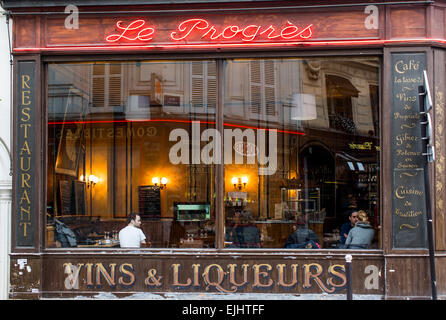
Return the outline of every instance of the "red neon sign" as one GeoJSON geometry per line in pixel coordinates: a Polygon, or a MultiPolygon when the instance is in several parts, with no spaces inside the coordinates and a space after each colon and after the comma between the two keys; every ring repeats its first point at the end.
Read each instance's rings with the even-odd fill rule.
{"type": "Polygon", "coordinates": [[[280,29],[270,24],[267,28],[260,25],[249,25],[245,27],[241,27],[236,25],[230,25],[222,28],[220,33],[215,26],[210,24],[206,19],[189,19],[182,22],[178,25],[177,30],[171,33],[170,38],[175,41],[179,41],[187,39],[193,32],[197,32],[201,34],[201,39],[209,38],[211,40],[227,40],[236,38],[238,35],[242,41],[252,41],[262,36],[269,40],[277,39],[284,40],[305,40],[311,38],[312,34],[311,24],[301,30],[295,25],[288,21],[286,26],[280,29]]]}
{"type": "MultiPolygon", "coordinates": [[[[275,40],[300,41],[309,39],[313,36],[312,24],[302,28],[300,28],[288,20],[285,26],[279,27],[272,25],[265,26],[252,24],[246,26],[230,25],[219,28],[204,19],[199,18],[183,20],[171,34],[170,32],[170,40],[177,41],[197,40],[197,36],[202,41],[216,41],[220,40],[227,41],[231,40],[247,42],[251,42],[255,40],[275,40]]],[[[156,31],[154,27],[148,27],[145,20],[140,19],[130,22],[126,27],[121,20],[116,23],[116,27],[120,33],[107,35],[105,40],[110,43],[117,42],[122,39],[130,41],[137,41],[146,42],[152,40],[156,31]]]]}
{"type": "Polygon", "coordinates": [[[112,34],[106,37],[106,42],[115,42],[121,39],[124,39],[132,41],[138,40],[143,41],[148,41],[152,40],[155,30],[154,28],[150,27],[143,28],[146,23],[144,20],[136,20],[132,22],[126,27],[122,27],[122,21],[118,21],[116,24],[117,28],[122,31],[121,34],[112,34]],[[136,31],[138,31],[138,33],[132,37],[128,35],[136,31]]]}

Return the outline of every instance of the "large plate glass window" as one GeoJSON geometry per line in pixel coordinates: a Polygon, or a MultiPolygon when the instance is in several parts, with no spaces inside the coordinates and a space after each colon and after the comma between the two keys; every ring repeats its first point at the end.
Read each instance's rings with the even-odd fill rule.
{"type": "Polygon", "coordinates": [[[340,248],[355,220],[348,215],[358,216],[361,210],[368,221],[368,243],[364,248],[380,248],[379,184],[380,150],[379,129],[379,59],[375,57],[329,57],[323,58],[243,59],[225,60],[220,65],[214,60],[63,63],[48,63],[47,82],[48,142],[46,247],[120,248],[116,233],[127,224],[126,219],[131,213],[138,213],[142,219],[141,227],[152,248],[215,248],[215,243],[223,243],[226,248],[340,248]],[[217,169],[224,173],[224,194],[216,194],[215,183],[217,169]],[[224,215],[224,226],[216,228],[215,217],[220,214],[224,215]],[[224,200],[223,213],[216,210],[217,199],[224,200]],[[215,125],[223,121],[223,132],[218,132],[215,125]]]}
{"type": "Polygon", "coordinates": [[[209,248],[215,246],[215,192],[214,187],[215,173],[214,164],[201,161],[201,149],[207,144],[200,138],[202,132],[215,127],[216,90],[216,61],[152,61],[141,62],[52,63],[48,65],[48,168],[47,191],[47,247],[119,248],[117,233],[127,224],[126,217],[133,213],[139,214],[142,220],[141,228],[153,248],[173,247],[184,248],[209,248]]]}
{"type": "Polygon", "coordinates": [[[378,203],[379,195],[379,141],[378,106],[379,60],[375,58],[276,59],[249,59],[229,60],[225,65],[224,137],[225,141],[225,243],[228,248],[341,248],[341,226],[345,223],[350,223],[348,216],[352,209],[364,211],[373,233],[369,248],[379,248],[380,223],[378,203]]]}

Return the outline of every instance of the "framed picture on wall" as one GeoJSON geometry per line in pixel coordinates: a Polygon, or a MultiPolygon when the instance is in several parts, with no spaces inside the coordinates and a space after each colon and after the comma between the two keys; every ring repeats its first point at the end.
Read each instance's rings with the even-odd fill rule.
{"type": "Polygon", "coordinates": [[[79,106],[78,101],[82,101],[82,99],[79,100],[78,90],[70,88],[66,100],[64,118],[62,128],[58,137],[59,142],[56,160],[55,169],[56,173],[64,174],[77,177],[78,175],[78,165],[83,134],[83,124],[79,123],[83,118],[83,105],[79,106]]]}
{"type": "Polygon", "coordinates": [[[57,173],[65,174],[73,176],[77,176],[78,163],[79,159],[81,144],[81,140],[77,133],[79,129],[82,129],[80,125],[73,126],[68,127],[64,126],[61,131],[56,161],[55,169],[57,173]]]}

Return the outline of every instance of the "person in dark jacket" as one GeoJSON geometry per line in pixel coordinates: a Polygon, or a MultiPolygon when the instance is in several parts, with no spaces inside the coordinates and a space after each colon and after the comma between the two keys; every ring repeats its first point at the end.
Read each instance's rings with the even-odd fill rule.
{"type": "Polygon", "coordinates": [[[248,210],[243,210],[240,214],[240,222],[235,224],[232,230],[232,241],[233,243],[231,247],[244,248],[261,248],[261,234],[259,229],[255,223],[253,217],[252,213],[248,210]]]}
{"type": "Polygon", "coordinates": [[[358,220],[358,210],[356,209],[349,209],[351,210],[347,211],[349,221],[343,224],[342,224],[340,232],[340,241],[341,247],[343,247],[347,238],[349,232],[355,225],[358,220]]]}
{"type": "Polygon", "coordinates": [[[358,213],[358,221],[355,225],[350,231],[345,242],[346,248],[353,249],[365,249],[370,248],[371,243],[374,236],[374,229],[370,224],[368,220],[366,212],[361,209],[358,213]]]}
{"type": "Polygon", "coordinates": [[[303,215],[297,217],[297,229],[290,235],[285,244],[285,248],[320,248],[318,236],[311,230],[307,228],[305,218],[303,215]]]}

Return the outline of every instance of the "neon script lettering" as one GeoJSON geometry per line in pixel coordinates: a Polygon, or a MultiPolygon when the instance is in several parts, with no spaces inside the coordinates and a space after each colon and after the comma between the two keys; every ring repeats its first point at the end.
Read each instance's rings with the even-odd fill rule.
{"type": "MultiPolygon", "coordinates": [[[[197,39],[204,41],[209,40],[213,41],[218,40],[240,40],[246,42],[251,42],[255,40],[307,40],[313,36],[312,24],[302,28],[300,28],[289,21],[287,21],[286,25],[279,28],[273,25],[266,26],[257,25],[253,24],[242,27],[243,26],[233,25],[225,26],[219,29],[204,19],[189,19],[183,21],[177,26],[176,30],[170,33],[170,40],[177,41],[197,39]]],[[[155,34],[155,28],[147,26],[145,21],[140,19],[130,22],[126,27],[121,20],[116,23],[116,27],[120,33],[111,34],[106,37],[106,41],[111,43],[122,40],[147,42],[152,40],[155,34]]]]}
{"type": "Polygon", "coordinates": [[[147,27],[143,28],[146,23],[144,20],[136,20],[132,22],[126,27],[122,26],[122,21],[118,21],[116,24],[117,29],[121,30],[121,34],[112,34],[106,37],[106,42],[116,42],[122,39],[125,39],[131,41],[139,40],[142,41],[151,41],[155,32],[155,29],[151,27],[147,27]],[[133,34],[133,36],[129,35],[133,34]]]}
{"type": "Polygon", "coordinates": [[[245,27],[241,27],[236,25],[225,26],[220,33],[215,26],[210,24],[206,19],[189,19],[182,22],[178,25],[177,31],[172,32],[170,36],[172,40],[177,41],[186,40],[192,33],[197,32],[201,33],[201,39],[220,40],[229,40],[240,36],[242,41],[252,41],[259,37],[263,37],[270,40],[278,39],[283,40],[309,39],[312,35],[312,24],[311,24],[301,30],[295,25],[288,21],[287,20],[287,25],[280,29],[272,25],[265,27],[258,25],[249,25],[245,27]]]}

